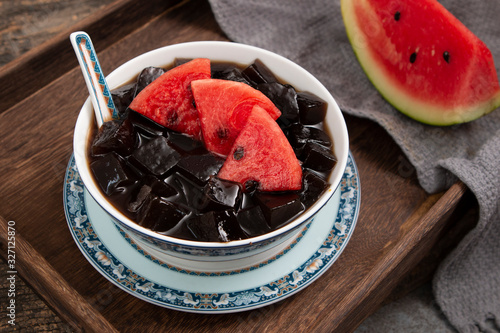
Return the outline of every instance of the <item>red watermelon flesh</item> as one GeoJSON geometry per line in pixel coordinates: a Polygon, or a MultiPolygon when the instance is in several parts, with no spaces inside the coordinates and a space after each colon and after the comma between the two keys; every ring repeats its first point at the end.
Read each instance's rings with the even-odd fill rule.
{"type": "Polygon", "coordinates": [[[492,55],[486,45],[440,4],[434,0],[341,0],[342,13],[348,36],[360,63],[368,77],[383,96],[394,106],[402,112],[415,119],[425,123],[437,125],[449,125],[473,120],[493,110],[500,105],[500,88],[492,55]]]}
{"type": "Polygon", "coordinates": [[[196,105],[200,119],[204,142],[207,149],[212,152],[219,154],[223,156],[227,156],[239,132],[245,123],[248,116],[255,105],[261,106],[274,120],[278,118],[281,113],[269,98],[259,91],[244,83],[218,79],[195,80],[191,85],[196,105]]]}
{"type": "Polygon", "coordinates": [[[266,110],[258,106],[254,106],[244,126],[241,130],[234,143],[225,162],[219,172],[217,177],[245,184],[249,181],[257,181],[259,191],[278,191],[299,190],[302,186],[302,171],[301,166],[289,142],[279,126],[266,110]]]}
{"type": "Polygon", "coordinates": [[[130,109],[138,112],[158,123],[173,130],[187,134],[198,140],[202,139],[200,123],[197,110],[193,104],[193,97],[190,86],[191,82],[195,80],[210,78],[210,59],[198,58],[171,69],[166,72],[155,80],[140,92],[134,99],[130,105],[130,109]]]}

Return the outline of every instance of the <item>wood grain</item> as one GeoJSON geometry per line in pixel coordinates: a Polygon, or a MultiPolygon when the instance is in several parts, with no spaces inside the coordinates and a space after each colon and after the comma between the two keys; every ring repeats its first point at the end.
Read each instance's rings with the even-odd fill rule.
{"type": "MultiPolygon", "coordinates": [[[[56,66],[48,58],[70,41],[57,37],[33,53],[8,66],[7,70],[0,71],[0,86],[11,82],[13,93],[3,102],[10,107],[0,114],[0,146],[6,147],[0,151],[0,192],[5,199],[0,202],[0,215],[5,220],[15,220],[18,230],[38,254],[45,259],[68,285],[119,331],[152,331],[205,332],[212,329],[221,332],[290,330],[299,331],[350,332],[365,318],[376,309],[412,268],[427,255],[453,223],[452,214],[460,204],[469,207],[471,203],[461,201],[466,191],[463,184],[457,184],[445,193],[427,195],[418,184],[415,171],[403,154],[385,131],[370,121],[346,116],[351,150],[359,170],[361,186],[361,209],[356,229],[347,247],[331,268],[308,288],[276,304],[246,312],[213,316],[185,313],[162,308],[142,301],[122,291],[99,274],[80,253],[67,228],[62,203],[64,172],[72,152],[72,133],[78,112],[88,94],[75,59],[64,55],[56,66]],[[55,70],[56,74],[32,82],[12,81],[12,72],[33,73],[32,63],[44,63],[46,73],[55,70]],[[19,95],[21,84],[28,84],[29,93],[19,95]]],[[[125,61],[149,50],[175,43],[196,40],[227,40],[216,23],[207,2],[185,1],[173,7],[154,1],[141,3],[141,8],[134,7],[133,1],[123,0],[114,3],[99,16],[82,23],[91,33],[104,72],[108,73],[125,61]],[[104,29],[103,17],[122,34],[117,38],[104,29]],[[138,20],[133,29],[120,27],[125,21],[134,20],[138,20]]],[[[68,304],[65,315],[83,327],[86,323],[78,314],[78,308],[68,304]]]]}
{"type": "Polygon", "coordinates": [[[16,59],[28,51],[51,39],[72,25],[76,24],[93,13],[97,13],[114,0],[34,0],[22,1],[0,0],[0,67],[16,59]]]}
{"type": "Polygon", "coordinates": [[[0,68],[0,90],[4,95],[10,97],[0,99],[0,113],[36,91],[38,87],[45,85],[64,74],[75,66],[77,62],[69,41],[69,36],[71,32],[82,30],[87,32],[90,36],[99,35],[98,39],[93,43],[97,51],[105,48],[114,41],[147,23],[148,21],[177,4],[181,0],[150,0],[145,6],[141,1],[127,0],[115,2],[103,8],[93,15],[73,25],[64,31],[59,33],[49,40],[31,49],[19,57],[0,68]]]}
{"type": "Polygon", "coordinates": [[[8,222],[0,216],[0,251],[5,260],[7,260],[8,247],[9,241],[12,245],[15,259],[15,271],[14,275],[20,274],[29,282],[31,286],[39,295],[45,299],[48,303],[74,330],[79,331],[97,332],[101,331],[106,332],[117,332],[115,328],[79,294],[75,291],[47,261],[25,240],[20,233],[15,232],[15,228],[8,230],[8,222]],[[13,233],[12,237],[7,236],[11,233],[13,233]]]}
{"type": "Polygon", "coordinates": [[[379,259],[376,264],[364,278],[358,285],[361,290],[352,292],[355,297],[344,300],[342,310],[346,309],[345,313],[336,313],[334,317],[329,311],[323,315],[331,318],[328,327],[318,325],[319,330],[325,329],[342,332],[349,330],[355,322],[360,322],[365,319],[373,308],[380,306],[380,300],[386,298],[394,288],[393,281],[400,281],[422,258],[427,250],[433,247],[443,235],[444,224],[438,227],[433,223],[436,219],[449,217],[453,212],[455,203],[464,195],[466,188],[463,183],[454,184],[436,203],[436,196],[429,197],[415,214],[409,217],[405,224],[401,225],[402,230],[401,237],[398,237],[390,247],[387,254],[379,259]],[[360,299],[359,295],[370,295],[360,299]],[[408,227],[407,233],[402,231],[408,227]],[[422,217],[422,210],[425,212],[422,217]]]}

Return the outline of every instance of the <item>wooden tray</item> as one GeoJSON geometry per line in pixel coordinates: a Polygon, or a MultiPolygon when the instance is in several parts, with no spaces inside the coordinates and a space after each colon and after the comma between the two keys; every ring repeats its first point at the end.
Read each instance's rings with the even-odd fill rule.
{"type": "Polygon", "coordinates": [[[20,276],[67,322],[77,330],[98,331],[201,331],[282,331],[288,329],[295,331],[352,331],[386,299],[405,277],[413,287],[416,281],[426,280],[442,256],[462,235],[469,226],[455,222],[456,218],[475,205],[463,184],[457,183],[444,193],[428,195],[418,185],[415,172],[400,150],[380,127],[369,121],[346,116],[352,153],[359,169],[361,185],[361,210],[356,229],[345,251],[331,268],[309,287],[277,304],[246,312],[220,315],[203,315],[180,312],[159,307],[140,300],[120,290],[103,277],[85,259],[70,235],[63,210],[63,182],[65,169],[72,152],[72,135],[78,112],[88,94],[69,41],[69,33],[78,30],[86,30],[92,37],[105,73],[109,73],[120,64],[144,52],[173,43],[200,40],[228,40],[217,25],[207,2],[158,0],[143,2],[120,0],[107,7],[104,11],[82,22],[4,67],[0,71],[0,134],[0,163],[2,170],[0,174],[0,246],[5,260],[7,256],[7,221],[16,221],[16,268],[20,276]],[[423,269],[413,270],[424,259],[423,269]]]}

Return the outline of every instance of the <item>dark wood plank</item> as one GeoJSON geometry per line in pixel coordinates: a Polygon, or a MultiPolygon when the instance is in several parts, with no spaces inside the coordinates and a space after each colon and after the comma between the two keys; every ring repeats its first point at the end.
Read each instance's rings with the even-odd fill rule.
{"type": "Polygon", "coordinates": [[[14,279],[19,273],[30,283],[31,287],[39,293],[61,317],[69,323],[74,330],[94,332],[102,331],[109,332],[117,332],[115,328],[60,276],[54,269],[23,237],[19,232],[16,232],[15,224],[9,228],[8,222],[0,216],[0,248],[2,257],[7,261],[9,257],[9,249],[12,251],[14,263],[11,268],[14,279]]]}
{"type": "MultiPolygon", "coordinates": [[[[23,280],[23,276],[17,274],[15,282],[15,295],[16,307],[15,328],[19,331],[26,331],[30,330],[38,332],[47,332],[51,330],[70,332],[71,326],[64,321],[52,310],[47,305],[44,299],[34,292],[34,290],[23,280]]],[[[11,282],[7,280],[10,276],[9,272],[10,270],[6,261],[0,259],[0,303],[6,306],[8,305],[12,296],[8,293],[11,288],[11,282]]],[[[0,321],[0,332],[7,332],[13,328],[10,322],[10,316],[5,319],[0,321]]],[[[10,311],[4,308],[1,312],[3,317],[10,311]]]]}
{"type": "Polygon", "coordinates": [[[479,207],[474,195],[470,190],[467,190],[464,195],[456,205],[455,209],[448,219],[449,223],[444,223],[444,227],[437,242],[411,271],[405,275],[387,298],[383,302],[384,305],[400,298],[422,285],[431,281],[434,274],[439,265],[445,258],[456,246],[461,239],[476,226],[479,216],[479,207]]]}
{"type": "Polygon", "coordinates": [[[343,300],[342,306],[337,309],[335,315],[329,310],[322,314],[328,319],[317,324],[319,331],[330,330],[342,332],[347,331],[370,315],[373,310],[381,305],[381,301],[387,297],[395,286],[394,281],[399,282],[424,257],[428,250],[434,246],[442,236],[442,232],[446,224],[436,224],[435,221],[449,218],[453,211],[458,200],[465,194],[466,186],[460,183],[455,185],[433,204],[435,197],[431,196],[419,209],[427,211],[424,216],[420,216],[419,212],[412,216],[401,226],[401,234],[391,244],[387,244],[386,249],[387,253],[378,260],[375,265],[364,278],[365,282],[361,282],[355,288],[362,288],[352,292],[353,297],[343,300]],[[360,295],[367,296],[359,299],[360,295]]]}

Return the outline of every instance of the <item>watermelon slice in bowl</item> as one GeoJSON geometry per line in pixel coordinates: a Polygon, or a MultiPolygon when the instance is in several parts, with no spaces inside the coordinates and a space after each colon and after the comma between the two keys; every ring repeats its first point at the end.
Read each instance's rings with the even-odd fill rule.
{"type": "Polygon", "coordinates": [[[280,110],[274,105],[272,101],[261,92],[244,83],[233,81],[217,79],[193,80],[191,87],[200,119],[204,142],[208,150],[220,155],[227,156],[239,132],[243,126],[254,105],[259,105],[268,112],[272,119],[276,120],[281,114],[280,110]]]}
{"type": "MultiPolygon", "coordinates": [[[[250,64],[259,59],[269,67],[277,77],[290,84],[300,91],[309,91],[328,104],[324,122],[330,133],[333,144],[333,148],[337,161],[327,180],[330,185],[316,201],[305,211],[284,226],[259,236],[227,242],[209,242],[195,241],[177,238],[158,233],[139,225],[123,214],[105,197],[93,178],[89,163],[88,151],[94,124],[92,107],[90,101],[86,102],[81,111],[75,127],[74,142],[75,161],[82,181],[89,193],[115,223],[138,242],[163,253],[196,261],[227,261],[269,251],[296,235],[326,204],[338,188],[348,160],[348,137],[346,125],[340,109],[330,93],[316,78],[299,66],[283,57],[271,52],[251,46],[227,42],[193,42],[164,47],[147,53],[131,60],[114,71],[106,78],[111,90],[129,82],[141,72],[144,67],[167,67],[179,58],[204,58],[215,61],[250,64]]],[[[244,125],[233,119],[235,126],[244,129],[244,125]]],[[[245,114],[249,109],[236,113],[245,114]]]]}
{"type": "Polygon", "coordinates": [[[245,124],[237,136],[226,160],[219,172],[218,177],[244,184],[250,181],[258,182],[260,191],[287,191],[300,190],[302,185],[302,169],[293,149],[279,126],[266,110],[256,104],[252,110],[245,124]]]}
{"type": "Polygon", "coordinates": [[[201,129],[197,111],[193,104],[193,96],[190,87],[192,81],[202,79],[210,78],[210,60],[205,58],[197,58],[174,68],[166,72],[144,88],[132,101],[129,108],[144,115],[156,122],[166,127],[189,135],[199,140],[201,139],[201,129]]]}
{"type": "Polygon", "coordinates": [[[372,83],[385,99],[401,112],[418,121],[432,125],[446,126],[471,121],[485,115],[500,106],[500,87],[492,55],[487,46],[455,17],[435,0],[341,0],[341,10],[348,37],[361,66],[372,83]]]}

